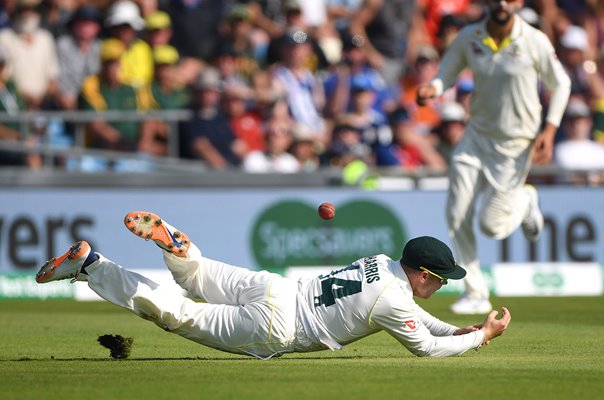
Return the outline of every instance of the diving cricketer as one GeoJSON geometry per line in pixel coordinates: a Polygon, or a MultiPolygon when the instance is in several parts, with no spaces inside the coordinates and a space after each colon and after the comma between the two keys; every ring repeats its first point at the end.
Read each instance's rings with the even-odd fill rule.
{"type": "Polygon", "coordinates": [[[521,225],[528,241],[537,241],[544,224],[535,187],[525,184],[532,160],[536,163],[549,163],[552,157],[554,137],[567,103],[570,91],[570,81],[556,55],[553,47],[546,35],[523,21],[516,13],[525,5],[523,0],[486,0],[488,15],[485,20],[464,27],[445,52],[436,79],[417,89],[417,103],[422,106],[430,99],[440,95],[455,84],[458,74],[467,67],[471,70],[476,88],[471,98],[470,117],[462,139],[454,151],[450,163],[446,215],[449,232],[458,261],[468,270],[464,281],[466,291],[451,308],[454,313],[475,314],[487,313],[492,309],[487,286],[481,271],[472,224],[476,209],[478,224],[483,234],[498,240],[506,238],[521,225]],[[540,80],[550,90],[550,97],[545,122],[542,128],[539,88],[540,80]]]}
{"type": "Polygon", "coordinates": [[[405,246],[400,260],[393,260],[384,255],[368,256],[342,268],[312,279],[291,280],[266,271],[255,272],[203,257],[199,249],[184,232],[177,230],[152,212],[131,212],[124,219],[125,226],[137,236],[154,241],[163,251],[163,258],[175,281],[192,296],[203,299],[205,303],[196,302],[184,296],[163,290],[161,286],[143,276],[127,270],[100,254],[94,252],[86,241],[79,241],[63,255],[45,262],[36,277],[36,282],[43,283],[64,279],[87,281],[90,288],[107,301],[130,310],[138,316],[152,321],[163,329],[214,349],[266,359],[286,353],[341,349],[345,345],[384,329],[416,356],[452,356],[461,354],[470,349],[477,349],[505,331],[511,319],[509,311],[502,307],[502,317],[497,320],[498,311],[493,311],[487,316],[483,324],[459,328],[435,318],[414,302],[413,297],[428,298],[450,279],[462,279],[466,271],[456,263],[451,251],[442,241],[426,236],[412,239],[405,246]]]}

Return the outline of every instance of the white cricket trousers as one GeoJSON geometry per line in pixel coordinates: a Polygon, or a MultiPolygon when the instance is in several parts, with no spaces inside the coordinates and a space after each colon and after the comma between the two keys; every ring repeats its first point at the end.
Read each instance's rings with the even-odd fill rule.
{"type": "Polygon", "coordinates": [[[165,330],[212,348],[233,353],[250,355],[260,358],[269,358],[275,355],[293,351],[296,329],[296,308],[297,282],[266,271],[257,272],[229,265],[203,257],[196,245],[192,244],[185,259],[164,251],[164,260],[176,282],[193,296],[202,299],[207,303],[196,302],[171,290],[166,290],[156,283],[139,274],[127,270],[99,254],[99,260],[87,267],[89,287],[100,296],[112,303],[130,310],[140,317],[150,320],[165,330]]]}
{"type": "Polygon", "coordinates": [[[529,208],[529,198],[523,189],[530,166],[530,158],[532,154],[532,141],[528,139],[497,139],[480,134],[467,127],[464,136],[452,155],[446,209],[446,216],[449,232],[456,254],[456,261],[466,269],[467,274],[464,280],[466,295],[472,298],[485,299],[489,297],[488,287],[480,267],[473,225],[476,207],[478,225],[483,234],[497,240],[505,239],[520,225],[529,208]],[[480,197],[480,206],[475,205],[480,197]]]}

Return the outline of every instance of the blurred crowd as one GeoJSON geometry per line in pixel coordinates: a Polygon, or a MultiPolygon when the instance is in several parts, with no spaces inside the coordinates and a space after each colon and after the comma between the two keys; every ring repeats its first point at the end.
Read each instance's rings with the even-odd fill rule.
{"type": "MultiPolygon", "coordinates": [[[[91,148],[133,152],[156,156],[168,156],[170,136],[178,135],[179,158],[201,160],[214,169],[236,168],[255,173],[312,171],[324,166],[344,166],[359,160],[371,167],[395,167],[409,170],[424,167],[445,171],[452,149],[462,136],[473,90],[472,75],[466,72],[442,98],[422,108],[414,104],[417,86],[435,77],[440,57],[462,27],[483,17],[484,0],[125,0],[3,0],[0,12],[0,111],[12,115],[28,110],[146,111],[183,109],[192,111],[193,117],[174,126],[160,120],[128,121],[93,120],[85,125],[85,145],[91,148]]],[[[604,2],[593,0],[526,0],[520,17],[548,35],[573,83],[571,98],[556,140],[554,163],[573,169],[604,169],[604,2]]],[[[74,144],[74,125],[68,121],[54,120],[32,125],[24,136],[18,123],[4,122],[0,125],[0,142],[44,143],[63,146],[74,144]]],[[[57,158],[54,162],[71,169],[100,172],[119,168],[117,164],[96,156],[76,162],[57,158]]],[[[0,165],[44,166],[42,155],[0,150],[0,165]]],[[[601,175],[589,178],[602,183],[601,175]]],[[[547,107],[547,92],[542,97],[547,107]]]]}

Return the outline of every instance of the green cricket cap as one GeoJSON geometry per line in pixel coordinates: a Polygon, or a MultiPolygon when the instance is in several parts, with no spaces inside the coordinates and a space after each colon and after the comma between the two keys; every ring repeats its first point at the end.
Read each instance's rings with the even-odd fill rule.
{"type": "Polygon", "coordinates": [[[422,236],[410,240],[404,247],[401,260],[403,264],[415,269],[422,267],[438,275],[448,279],[461,279],[466,276],[466,271],[456,263],[451,250],[445,243],[433,237],[427,236],[422,236]]]}

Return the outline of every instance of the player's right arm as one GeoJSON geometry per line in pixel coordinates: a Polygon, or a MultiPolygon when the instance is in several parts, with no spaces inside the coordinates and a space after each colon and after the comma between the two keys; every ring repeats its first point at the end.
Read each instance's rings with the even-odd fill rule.
{"type": "Polygon", "coordinates": [[[437,77],[429,83],[419,87],[416,96],[416,101],[418,105],[422,106],[426,104],[429,99],[442,95],[444,91],[454,85],[460,72],[469,65],[468,64],[465,52],[468,45],[468,36],[473,29],[464,28],[457,36],[446,50],[441,60],[437,77]]]}
{"type": "Polygon", "coordinates": [[[417,311],[418,307],[411,297],[407,296],[397,285],[391,284],[384,291],[375,305],[370,320],[371,326],[385,330],[411,352],[419,357],[442,357],[459,355],[473,348],[479,348],[484,342],[484,332],[480,330],[455,337],[452,333],[446,336],[436,336],[431,333],[430,328],[424,323],[424,319],[417,311]]]}

